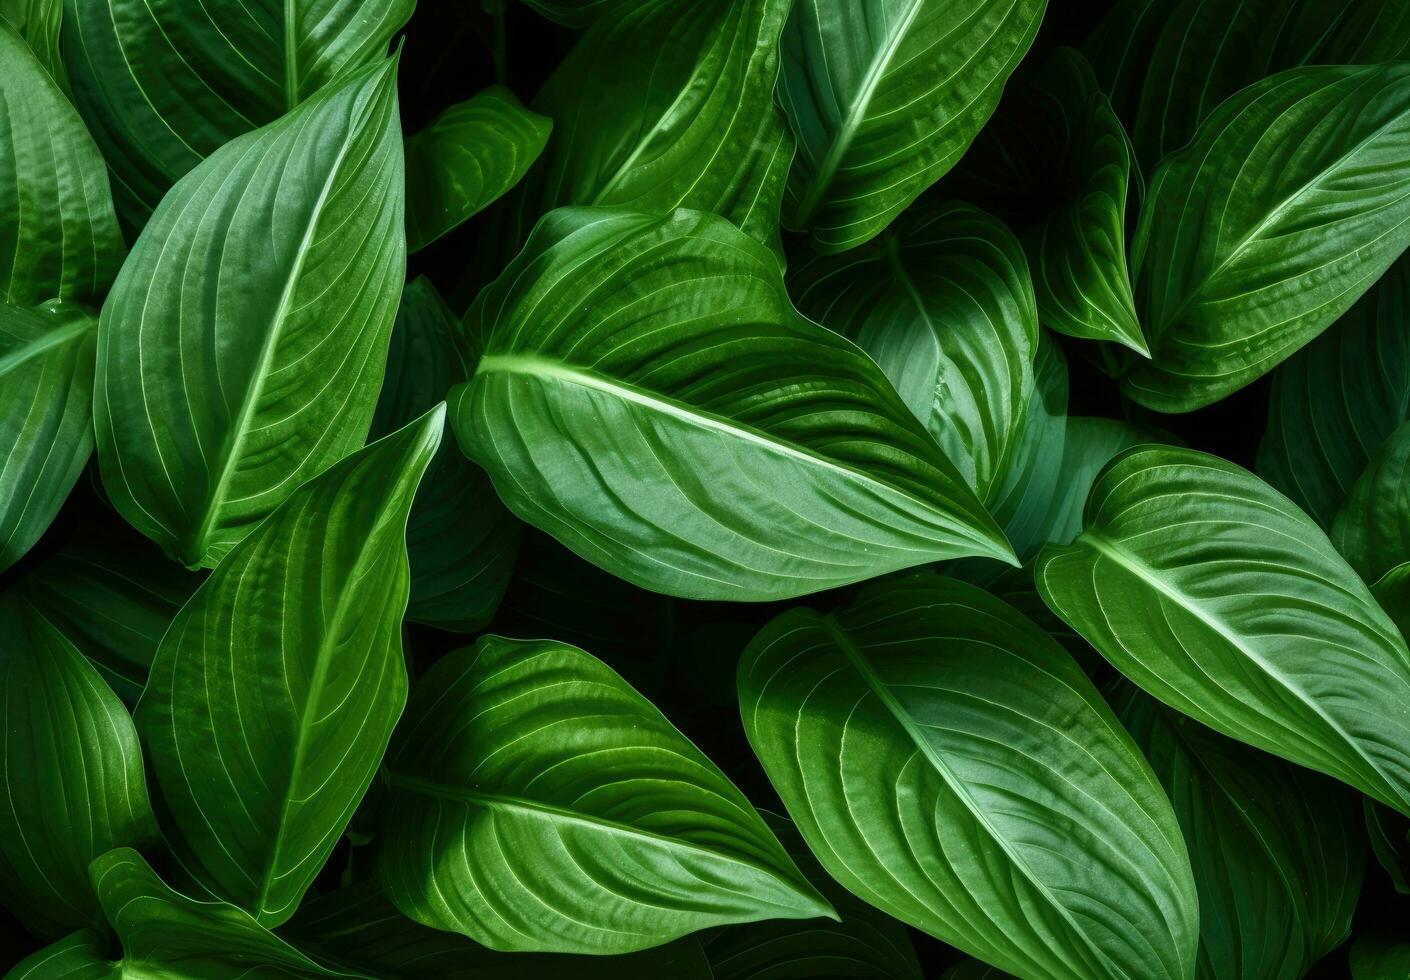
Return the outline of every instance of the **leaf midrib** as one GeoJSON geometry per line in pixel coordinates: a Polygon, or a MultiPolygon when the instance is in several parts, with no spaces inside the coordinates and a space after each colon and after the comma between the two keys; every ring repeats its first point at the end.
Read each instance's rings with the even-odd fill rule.
{"type": "MultiPolygon", "coordinates": [[[[910,6],[898,22],[895,30],[885,45],[876,50],[866,73],[822,162],[810,181],[806,192],[800,199],[797,221],[805,224],[819,205],[859,129],[882,78],[909,31],[925,0],[911,0],[910,6]]],[[[814,15],[822,16],[814,4],[814,15]]]]}
{"type": "Polygon", "coordinates": [[[1166,580],[1138,558],[1129,554],[1101,532],[1088,529],[1077,540],[1085,541],[1096,551],[1108,558],[1198,620],[1240,653],[1266,676],[1307,707],[1333,731],[1380,780],[1389,797],[1399,796],[1394,786],[1376,763],[1364,753],[1358,740],[1351,738],[1338,721],[1329,716],[1321,706],[1290,680],[1261,654],[1245,645],[1237,634],[1228,629],[1218,618],[1209,613],[1192,597],[1188,596],[1166,580]]]}
{"type": "Polygon", "coordinates": [[[796,884],[780,875],[777,870],[745,858],[723,853],[689,841],[649,831],[613,820],[513,794],[473,790],[439,781],[407,774],[387,768],[388,783],[393,787],[436,799],[482,806],[486,809],[506,811],[584,827],[594,831],[637,839],[667,848],[701,856],[709,860],[744,867],[780,882],[803,899],[808,897],[796,884]]]}
{"type": "Polygon", "coordinates": [[[981,808],[974,802],[961,781],[950,769],[870,664],[850,636],[830,614],[819,617],[827,632],[853,670],[862,677],[868,688],[884,706],[951,791],[962,802],[974,820],[1000,849],[1013,867],[1043,896],[1098,962],[1110,968],[1113,976],[1128,977],[1127,973],[1107,956],[1075,922],[1069,910],[1055,899],[1048,887],[1012,849],[1006,838],[994,828],[981,808]]]}
{"type": "MultiPolygon", "coordinates": [[[[472,379],[493,372],[555,379],[605,393],[696,426],[724,433],[809,465],[821,467],[872,487],[883,497],[899,498],[930,515],[945,516],[951,533],[985,548],[985,553],[1006,560],[999,545],[968,524],[934,504],[918,499],[903,489],[878,480],[865,472],[826,458],[741,423],[645,391],[626,382],[552,358],[536,354],[487,354],[481,358],[472,379]]],[[[907,418],[914,418],[906,408],[907,418]]]]}

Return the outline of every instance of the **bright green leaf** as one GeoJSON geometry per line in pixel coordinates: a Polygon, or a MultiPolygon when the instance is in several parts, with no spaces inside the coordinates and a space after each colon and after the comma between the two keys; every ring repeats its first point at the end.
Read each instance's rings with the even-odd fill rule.
{"type": "Polygon", "coordinates": [[[830,874],[864,901],[1016,975],[1058,978],[1186,978],[1192,975],[1197,934],[1194,884],[1176,818],[1141,754],[1072,659],[1042,631],[991,595],[952,579],[917,577],[874,585],[836,616],[795,608],[766,626],[746,650],[739,667],[740,710],[750,742],[806,841],[830,874]]]}
{"type": "MultiPolygon", "coordinates": [[[[500,502],[486,473],[464,456],[447,433],[418,491],[406,534],[412,579],[408,619],[462,632],[475,632],[490,620],[507,585],[514,566],[522,525],[500,502]]],[[[422,277],[407,284],[392,339],[385,381],[372,428],[374,435],[389,434],[441,402],[451,387],[468,376],[457,342],[460,325],[429,281],[422,277]]]]}
{"type": "Polygon", "coordinates": [[[88,877],[88,863],[115,846],[149,846],[157,841],[157,828],[148,799],[137,735],[129,712],[72,644],[23,598],[0,596],[0,620],[3,714],[0,718],[0,754],[4,762],[3,792],[0,796],[0,899],[35,933],[52,938],[83,927],[101,927],[102,919],[88,877]]]}
{"type": "Polygon", "coordinates": [[[262,925],[275,925],[289,918],[343,831],[370,783],[405,702],[407,681],[401,646],[401,622],[409,592],[404,530],[416,488],[438,445],[445,419],[440,408],[344,460],[298,489],[226,557],[177,616],[158,649],[136,719],[169,814],[165,837],[200,884],[253,914],[262,925]]]}
{"type": "Polygon", "coordinates": [[[649,947],[710,926],[772,918],[809,918],[831,914],[830,906],[802,876],[742,793],[654,707],[601,662],[575,647],[551,641],[514,641],[492,636],[438,661],[421,679],[387,761],[393,793],[378,865],[378,877],[398,909],[423,924],[461,933],[492,948],[513,951],[616,953],[649,947]]]}
{"type": "Polygon", "coordinates": [[[1157,411],[1182,412],[1206,406],[1263,375],[1334,323],[1410,244],[1410,156],[1403,151],[1410,134],[1410,63],[1363,68],[1327,66],[1291,70],[1253,85],[1227,101],[1203,124],[1190,145],[1165,160],[1153,179],[1134,251],[1141,318],[1154,360],[1134,364],[1121,380],[1125,394],[1157,411]]]}
{"type": "Polygon", "coordinates": [[[510,90],[496,85],[443,111],[425,128],[406,140],[407,238],[409,251],[417,251],[474,215],[516,185],[542,151],[552,128],[552,120],[526,110],[510,90]]]}
{"type": "Polygon", "coordinates": [[[988,500],[1013,464],[1034,379],[1033,366],[1038,340],[1037,313],[1026,260],[1018,242],[1000,222],[967,205],[951,205],[910,213],[881,236],[842,256],[814,257],[789,274],[791,292],[803,313],[857,343],[881,367],[907,406],[935,438],[981,499],[988,500]]]}
{"type": "Polygon", "coordinates": [[[869,578],[887,571],[963,555],[1010,556],[1001,534],[956,471],[869,358],[844,338],[797,315],[769,253],[721,218],[683,210],[663,219],[604,209],[563,209],[547,216],[517,260],[480,296],[466,317],[467,331],[484,352],[469,383],[451,391],[452,423],[463,450],[488,470],[509,509],[593,562],[643,587],[683,597],[755,600],[784,598],[869,578]]]}
{"type": "Polygon", "coordinates": [[[1148,446],[1124,452],[1099,476],[1086,506],[1084,532],[1070,545],[1045,547],[1034,574],[1043,600],[1123,674],[1158,699],[1227,735],[1338,778],[1388,804],[1410,812],[1410,651],[1370,593],[1313,522],[1263,482],[1235,465],[1193,450],[1148,446]]]}
{"type": "Polygon", "coordinates": [[[157,209],[135,246],[102,310],[94,415],[104,484],[116,508],[136,527],[185,564],[212,566],[301,483],[363,444],[373,412],[405,271],[401,145],[393,61],[385,61],[317,95],[271,125],[230,142],[181,180],[157,209]]]}
{"type": "Polygon", "coordinates": [[[783,35],[779,99],[798,139],[798,154],[788,180],[784,219],[789,227],[809,230],[819,252],[841,252],[873,237],[956,162],[995,109],[1006,80],[1030,47],[1046,5],[1046,0],[797,0],[783,35]]]}

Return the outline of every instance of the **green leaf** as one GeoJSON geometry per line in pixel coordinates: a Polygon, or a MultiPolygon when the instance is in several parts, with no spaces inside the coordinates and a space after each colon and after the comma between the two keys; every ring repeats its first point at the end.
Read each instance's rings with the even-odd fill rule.
{"type": "Polygon", "coordinates": [[[1080,669],[1054,641],[1015,611],[975,587],[944,578],[914,577],[874,585],[836,616],[796,608],[770,622],[745,651],[738,674],[742,719],[751,744],[808,844],[830,874],[860,898],[918,928],[1017,975],[1061,978],[1190,977],[1197,938],[1195,889],[1176,819],[1149,767],[1080,669]]]}
{"type": "Polygon", "coordinates": [[[1078,189],[1024,239],[1034,267],[1034,283],[1041,320],[1048,328],[1070,336],[1119,343],[1146,357],[1148,351],[1137,316],[1126,254],[1127,204],[1132,195],[1134,159],[1124,128],[1097,84],[1091,68],[1079,52],[1065,48],[1055,51],[1037,85],[1047,92],[1052,110],[1066,117],[1064,129],[1071,134],[1070,165],[1078,189]]]}
{"type": "Polygon", "coordinates": [[[1346,495],[1374,452],[1401,422],[1410,420],[1410,332],[1404,328],[1410,321],[1410,256],[1408,252],[1332,327],[1274,371],[1267,426],[1257,454],[1257,472],[1327,529],[1346,495]]]}
{"type": "Polygon", "coordinates": [[[1296,69],[1255,84],[1222,104],[1201,127],[1190,146],[1166,159],[1153,179],[1134,252],[1142,321],[1154,360],[1135,364],[1122,378],[1123,391],[1137,402],[1158,411],[1183,412],[1209,405],[1263,375],[1337,320],[1410,244],[1410,157],[1402,151],[1410,133],[1410,63],[1365,68],[1330,66],[1296,69]]]}
{"type": "Polygon", "coordinates": [[[1220,103],[1244,87],[1277,72],[1310,64],[1371,64],[1403,58],[1410,49],[1410,9],[1393,0],[1247,0],[1215,10],[1204,0],[1119,0],[1085,46],[1124,120],[1128,122],[1142,162],[1152,168],[1167,154],[1183,147],[1220,103]]]}
{"type": "Polygon", "coordinates": [[[885,980],[922,980],[924,975],[904,925],[862,901],[838,885],[820,865],[790,819],[766,812],[764,818],[808,880],[829,900],[841,921],[814,919],[803,923],[777,920],[746,924],[722,929],[703,938],[713,980],[757,980],[761,978],[881,978],[885,980]]]}
{"type": "Polygon", "coordinates": [[[136,718],[170,816],[165,837],[200,885],[250,912],[262,925],[276,925],[292,915],[369,786],[405,702],[407,685],[400,630],[409,590],[404,528],[418,482],[436,450],[445,420],[440,408],[339,463],[297,490],[226,557],[176,617],[158,649],[136,718]]]}
{"type": "Polygon", "coordinates": [[[91,418],[96,320],[70,304],[54,303],[34,310],[0,304],[0,571],[12,565],[37,542],[60,509],[91,455],[93,444],[91,418]]]}
{"type": "Polygon", "coordinates": [[[882,369],[907,406],[935,438],[982,500],[987,500],[1011,468],[1033,384],[1033,366],[1038,340],[1037,313],[1026,260],[1018,242],[1003,224],[968,205],[949,205],[910,213],[881,236],[843,256],[815,257],[789,274],[790,290],[802,312],[857,343],[882,369]]]}
{"type": "Polygon", "coordinates": [[[604,209],[563,209],[546,216],[517,260],[478,297],[465,322],[483,353],[471,381],[451,391],[452,423],[463,450],[489,472],[509,509],[600,566],[642,587],[689,598],[776,599],[812,592],[930,561],[967,555],[1011,557],[1002,536],[950,462],[893,391],[879,368],[850,342],[796,314],[770,254],[721,218],[683,210],[663,219],[604,209]]]}
{"type": "Polygon", "coordinates": [[[485,208],[515,185],[542,152],[552,129],[552,120],[525,109],[511,90],[496,85],[443,111],[424,129],[406,140],[407,240],[410,252],[419,250],[485,208]]]}
{"type": "Polygon", "coordinates": [[[798,140],[798,155],[788,181],[784,217],[788,227],[809,230],[815,249],[826,253],[847,250],[872,238],[957,161],[996,107],[1006,79],[1026,53],[1038,29],[1047,0],[883,0],[860,4],[847,0],[797,0],[783,34],[779,99],[798,140]]]}
{"type": "Polygon", "coordinates": [[[1410,894],[1410,821],[1403,814],[1363,797],[1364,820],[1372,852],[1387,875],[1396,891],[1402,894],[1410,894]]]}
{"type": "Polygon", "coordinates": [[[372,415],[405,270],[401,141],[392,61],[385,61],[318,95],[266,128],[233,140],[181,180],[157,209],[131,253],[103,309],[99,334],[95,421],[104,484],[116,508],[136,527],[185,564],[212,566],[300,484],[364,443],[372,415]]]}
{"type": "Polygon", "coordinates": [[[1348,964],[1352,980],[1403,980],[1410,975],[1410,942],[1380,933],[1370,932],[1359,936],[1351,947],[1348,964]]]}
{"type": "Polygon", "coordinates": [[[561,25],[576,28],[586,27],[614,10],[647,2],[647,0],[523,0],[523,2],[544,17],[561,25]]]}
{"type": "Polygon", "coordinates": [[[0,755],[4,761],[3,793],[0,797],[0,900],[36,934],[54,938],[75,929],[103,925],[87,873],[90,860],[116,846],[155,844],[157,829],[147,795],[137,735],[128,712],[90,664],[44,617],[21,597],[0,596],[0,634],[6,638],[0,657],[3,668],[3,715],[0,719],[0,755]]]}
{"type": "Polygon", "coordinates": [[[1043,600],[1123,674],[1158,699],[1225,734],[1341,780],[1390,805],[1410,812],[1410,681],[1410,651],[1367,589],[1314,523],[1274,490],[1238,466],[1193,450],[1148,446],[1124,452],[1099,476],[1086,506],[1084,532],[1070,545],[1045,547],[1034,574],[1043,600]]]}
{"type": "Polygon", "coordinates": [[[179,610],[200,583],[202,577],[164,559],[156,547],[133,532],[119,534],[107,529],[93,528],[82,531],[75,540],[37,566],[17,587],[26,600],[86,656],[114,692],[129,705],[136,703],[146,683],[149,669],[160,640],[179,610]]]}
{"type": "MultiPolygon", "coordinates": [[[[486,473],[462,454],[447,433],[418,491],[406,533],[411,572],[411,596],[406,616],[412,620],[466,633],[481,629],[492,617],[513,571],[522,525],[501,503],[486,473]]],[[[389,434],[441,402],[450,388],[468,376],[457,342],[461,326],[427,278],[419,277],[406,286],[390,347],[385,381],[372,428],[373,435],[389,434]]]]}
{"type": "Polygon", "coordinates": [[[378,865],[378,877],[397,908],[422,924],[461,933],[492,948],[510,951],[618,953],[649,947],[710,926],[768,918],[808,918],[832,914],[829,905],[807,882],[741,792],[653,706],[601,662],[575,647],[553,641],[514,641],[492,636],[436,662],[419,683],[387,761],[393,793],[378,865]]]}
{"type": "Polygon", "coordinates": [[[698,940],[691,936],[666,945],[618,956],[572,956],[554,953],[507,953],[491,950],[457,934],[423,926],[401,914],[373,880],[342,889],[306,904],[285,928],[299,946],[326,962],[344,964],[362,976],[383,980],[516,980],[565,974],[575,980],[720,980],[711,970],[698,940]]]}
{"type": "Polygon", "coordinates": [[[0,20],[8,24],[25,42],[49,75],[63,88],[67,83],[60,52],[60,36],[63,12],[63,0],[0,0],[0,20]]]}
{"type": "Polygon", "coordinates": [[[1397,566],[1410,561],[1410,487],[1406,484],[1410,473],[1410,422],[1397,428],[1371,458],[1365,470],[1353,486],[1335,520],[1330,537],[1336,548],[1366,582],[1375,583],[1397,566]]]}
{"type": "Polygon", "coordinates": [[[531,105],[554,121],[554,132],[539,163],[525,179],[499,244],[507,257],[523,242],[540,215],[564,205],[619,206],[664,217],[679,207],[716,213],[781,254],[778,238],[779,206],[794,144],[773,99],[778,66],[776,46],[790,0],[644,0],[616,6],[590,29],[558,67],[531,105]]]}
{"type": "Polygon", "coordinates": [[[115,276],[124,254],[102,156],[71,104],[35,55],[9,26],[0,22],[0,302],[30,307],[55,298],[93,302],[100,300],[115,276]]]}
{"type": "Polygon", "coordinates": [[[389,37],[410,17],[415,0],[286,0],[282,3],[188,3],[177,0],[65,0],[64,56],[75,101],[111,169],[124,214],[139,228],[173,184],[203,160],[236,137],[270,123],[326,87],[385,59],[389,37]]]}
{"type": "Polygon", "coordinates": [[[103,938],[96,931],[85,929],[55,942],[19,962],[5,974],[5,980],[111,980],[118,980],[121,976],[117,964],[108,961],[105,955],[103,938]]]}
{"type": "Polygon", "coordinates": [[[1314,963],[1348,937],[1366,863],[1366,848],[1353,793],[1325,778],[1229,740],[1173,712],[1125,684],[1114,702],[1117,714],[1147,756],[1172,801],[1191,856],[1200,903],[1200,943],[1197,976],[1206,980],[1231,980],[1303,976],[1314,963]]]}
{"type": "Polygon", "coordinates": [[[1083,525],[1083,509],[1092,486],[1102,469],[1118,454],[1140,443],[1162,441],[1150,433],[1129,423],[1113,419],[1071,416],[1067,418],[1062,446],[1061,463],[1054,481],[1054,492],[1048,513],[1041,523],[1045,540],[1065,545],[1081,532],[1083,525]]]}

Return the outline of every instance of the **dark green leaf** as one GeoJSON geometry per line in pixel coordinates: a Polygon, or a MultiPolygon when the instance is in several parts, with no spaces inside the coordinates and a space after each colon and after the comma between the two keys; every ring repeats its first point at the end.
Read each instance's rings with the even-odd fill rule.
{"type": "Polygon", "coordinates": [[[1348,937],[1366,862],[1366,847],[1353,793],[1331,780],[1225,738],[1173,712],[1126,684],[1115,700],[1117,714],[1147,756],[1172,801],[1191,856],[1200,903],[1200,943],[1197,976],[1205,980],[1257,980],[1274,977],[1302,977],[1314,963],[1348,937]]]}
{"type": "Polygon", "coordinates": [[[1367,583],[1375,583],[1397,566],[1410,561],[1410,452],[1410,422],[1398,427],[1371,458],[1365,470],[1353,486],[1335,520],[1331,534],[1332,543],[1367,583]]]}
{"type": "Polygon", "coordinates": [[[417,485],[438,445],[445,419],[440,408],[344,460],[298,489],[226,557],[177,616],[158,649],[136,718],[171,819],[165,836],[198,882],[272,926],[288,919],[350,819],[373,777],[405,702],[407,681],[399,633],[409,591],[404,529],[417,485]]]}
{"type": "Polygon", "coordinates": [[[33,309],[0,304],[0,571],[12,565],[35,544],[58,512],[91,455],[93,444],[91,417],[96,320],[69,304],[56,303],[33,309]]]}
{"type": "Polygon", "coordinates": [[[1365,824],[1373,853],[1397,891],[1403,894],[1410,894],[1410,819],[1396,811],[1363,797],[1365,824]]]}
{"type": "Polygon", "coordinates": [[[55,298],[93,302],[100,300],[116,273],[124,253],[103,160],[78,115],[46,69],[16,33],[0,21],[0,302],[30,307],[55,298]]]}
{"type": "Polygon", "coordinates": [[[148,846],[157,840],[157,828],[148,799],[137,735],[127,710],[83,656],[23,598],[0,596],[4,710],[0,722],[0,756],[4,761],[3,797],[0,801],[0,900],[36,933],[52,938],[83,927],[102,927],[102,919],[88,879],[88,862],[116,846],[148,846]]]}
{"type": "Polygon", "coordinates": [[[545,218],[518,259],[476,301],[465,320],[474,344],[484,351],[470,382],[452,391],[452,423],[463,450],[487,469],[509,508],[596,564],[643,587],[690,598],[777,599],[853,582],[896,569],[962,555],[1011,556],[1001,534],[957,472],[872,362],[848,341],[796,314],[769,253],[721,218],[682,210],[664,219],[605,209],[561,209],[545,218]]]}
{"type": "Polygon", "coordinates": [[[1053,640],[1001,601],[955,580],[917,577],[872,586],[836,617],[795,608],[767,625],[744,654],[739,671],[741,710],[748,738],[806,841],[830,874],[862,899],[962,949],[1019,975],[1059,978],[1178,978],[1192,975],[1197,935],[1194,883],[1175,816],[1144,759],[1080,669],[1053,640]]]}
{"type": "Polygon", "coordinates": [[[1349,967],[1352,980],[1406,980],[1410,975],[1410,941],[1392,938],[1382,933],[1367,933],[1358,937],[1352,946],[1349,958],[1349,967]]]}
{"type": "Polygon", "coordinates": [[[585,27],[613,10],[646,2],[648,0],[522,0],[528,5],[545,17],[557,23],[571,27],[585,27]]]}
{"type": "MultiPolygon", "coordinates": [[[[412,578],[408,619],[470,633],[483,627],[493,615],[513,571],[522,525],[500,502],[486,473],[464,456],[447,433],[418,491],[407,529],[407,542],[412,578]]],[[[421,276],[406,286],[390,346],[386,376],[372,429],[374,435],[389,434],[442,401],[450,387],[468,377],[457,342],[460,325],[429,281],[421,276]]]]}
{"type": "Polygon", "coordinates": [[[1336,512],[1373,453],[1400,423],[1410,418],[1410,256],[1404,255],[1337,323],[1275,370],[1266,430],[1258,451],[1257,472],[1326,528],[1330,528],[1336,512]]]}
{"type": "Polygon", "coordinates": [[[1046,546],[1037,563],[1036,580],[1044,600],[1121,672],[1153,696],[1225,734],[1340,779],[1393,806],[1410,812],[1410,651],[1367,589],[1312,521],[1255,476],[1232,464],[1193,450],[1148,446],[1124,452],[1099,476],[1086,507],[1084,532],[1070,546],[1046,546]]]}
{"type": "Polygon", "coordinates": [[[525,109],[509,89],[497,85],[444,110],[427,127],[406,140],[407,222],[408,250],[417,251],[488,206],[517,183],[546,146],[553,121],[525,109]]]}
{"type": "Polygon", "coordinates": [[[813,246],[824,253],[842,251],[868,241],[957,161],[994,110],[1005,83],[1035,37],[1047,0],[797,0],[783,35],[779,99],[798,139],[798,155],[788,179],[785,224],[811,232],[813,246]]]}
{"type": "Polygon", "coordinates": [[[1123,390],[1140,404],[1164,412],[1188,411],[1208,405],[1263,375],[1334,322],[1410,244],[1410,157],[1403,150],[1410,133],[1410,63],[1364,68],[1328,66],[1291,70],[1249,87],[1220,106],[1185,149],[1166,159],[1153,179],[1134,250],[1142,322],[1154,361],[1136,363],[1123,377],[1123,390]]]}
{"type": "Polygon", "coordinates": [[[1019,243],[1002,223],[967,205],[951,205],[909,213],[884,235],[843,256],[818,257],[803,263],[788,279],[800,311],[854,341],[878,363],[907,406],[926,427],[983,501],[988,499],[1007,476],[1013,462],[1034,381],[1033,366],[1038,340],[1037,313],[1026,261],[1019,243]]]}
{"type": "MultiPolygon", "coordinates": [[[[182,2],[175,0],[65,0],[64,55],[76,103],[110,166],[124,212],[139,228],[174,182],[235,137],[267,124],[311,98],[317,91],[385,58],[389,38],[410,16],[415,0],[286,0],[282,3],[182,2]]],[[[337,152],[336,140],[325,151],[337,152]]]]}
{"type": "Polygon", "coordinates": [[[404,271],[402,155],[393,62],[388,60],[320,93],[271,125],[230,142],[180,181],[157,209],[124,265],[101,316],[94,415],[104,484],[116,508],[136,527],[185,564],[212,566],[300,484],[362,444],[374,410],[404,271]]]}
{"type": "Polygon", "coordinates": [[[646,948],[710,926],[772,918],[809,918],[831,914],[830,906],[805,880],[742,793],[658,711],[599,660],[564,643],[483,637],[477,645],[439,660],[421,679],[387,760],[393,795],[377,871],[392,901],[410,918],[502,950],[613,953],[646,948]]]}

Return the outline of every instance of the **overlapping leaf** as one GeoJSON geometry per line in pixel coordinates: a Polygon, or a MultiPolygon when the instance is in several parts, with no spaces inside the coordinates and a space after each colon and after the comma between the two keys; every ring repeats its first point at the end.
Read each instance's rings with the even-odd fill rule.
{"type": "Polygon", "coordinates": [[[211,566],[304,481],[363,443],[374,408],[405,269],[402,153],[393,63],[386,60],[317,95],[271,125],[230,142],[181,180],[145,227],[102,310],[94,413],[104,485],[121,514],[184,564],[211,566]]]}
{"type": "Polygon", "coordinates": [[[52,938],[83,927],[102,927],[103,921],[88,876],[89,861],[117,846],[149,846],[157,841],[157,828],[148,798],[137,734],[126,708],[72,644],[23,598],[0,596],[0,621],[3,713],[0,717],[0,756],[4,762],[0,798],[0,899],[36,933],[52,938]]]}
{"type": "Polygon", "coordinates": [[[549,119],[525,109],[509,89],[497,85],[444,110],[427,127],[406,140],[407,220],[408,249],[417,251],[488,206],[517,183],[542,151],[553,125],[549,119]]]}
{"type": "MultiPolygon", "coordinates": [[[[482,628],[493,614],[513,570],[522,525],[500,502],[486,473],[460,452],[451,435],[447,433],[417,493],[407,531],[412,591],[407,616],[414,620],[468,633],[482,628]]],[[[373,425],[373,435],[389,434],[441,402],[451,387],[467,378],[468,371],[458,346],[459,323],[429,281],[420,277],[407,285],[389,350],[386,376],[373,425]]]]}
{"type": "Polygon", "coordinates": [[[229,554],[178,614],[157,651],[136,718],[169,814],[165,835],[191,874],[215,894],[249,911],[261,924],[276,925],[292,915],[370,784],[405,702],[407,685],[400,630],[409,590],[404,530],[418,482],[436,450],[445,420],[439,409],[339,463],[300,488],[229,554]]]}
{"type": "Polygon", "coordinates": [[[1200,942],[1197,976],[1206,980],[1303,976],[1314,963],[1348,937],[1366,862],[1366,849],[1353,793],[1328,779],[1222,737],[1123,685],[1114,703],[1119,717],[1144,751],[1172,801],[1191,856],[1200,903],[1200,942]]]}
{"type": "Polygon", "coordinates": [[[788,180],[784,224],[809,231],[815,248],[824,252],[840,252],[869,240],[957,161],[997,105],[1004,83],[1034,40],[1047,0],[880,0],[861,4],[846,0],[797,0],[783,35],[779,98],[798,140],[798,154],[788,180]]]}
{"type": "Polygon", "coordinates": [[[1227,101],[1206,120],[1189,146],[1165,160],[1154,177],[1135,246],[1139,309],[1153,361],[1136,363],[1122,378],[1123,391],[1139,403],[1163,412],[1187,411],[1211,404],[1264,374],[1335,322],[1410,244],[1410,157],[1403,149],[1410,132],[1410,63],[1368,67],[1323,66],[1291,70],[1253,85],[1227,101]]]}
{"type": "Polygon", "coordinates": [[[139,228],[173,183],[230,140],[269,123],[309,99],[322,88],[384,58],[391,35],[409,18],[415,0],[288,0],[282,3],[189,3],[182,0],[65,0],[63,50],[75,101],[113,173],[123,211],[139,228]]]}
{"type": "Polygon", "coordinates": [[[1144,759],[1079,668],[1047,635],[994,597],[954,580],[918,577],[870,586],[852,606],[833,616],[797,608],[772,621],[752,642],[739,668],[741,712],[751,744],[809,846],[832,876],[867,902],[1003,969],[1027,977],[1187,977],[1192,974],[1197,931],[1194,885],[1175,816],[1144,759]]]}
{"type": "Polygon", "coordinates": [[[791,293],[802,312],[857,343],[878,363],[908,407],[936,439],[981,499],[987,501],[1013,464],[1034,381],[1033,366],[1038,338],[1037,313],[1025,258],[1019,243],[1000,222],[967,205],[949,205],[910,214],[884,235],[843,256],[819,257],[806,262],[789,275],[791,293]]]}
{"type": "Polygon", "coordinates": [[[1401,424],[1371,458],[1365,470],[1353,486],[1333,525],[1331,536],[1334,545],[1366,582],[1374,584],[1395,567],[1410,561],[1410,488],[1406,482],[1410,472],[1410,424],[1401,424]]]}
{"type": "Polygon", "coordinates": [[[1044,600],[1122,673],[1155,697],[1227,735],[1338,778],[1390,805],[1410,812],[1410,650],[1362,582],[1311,520],[1255,476],[1230,463],[1192,450],[1146,446],[1123,453],[1099,477],[1086,506],[1083,533],[1069,546],[1048,546],[1039,557],[1035,578],[1044,600]]]}
{"type": "Polygon", "coordinates": [[[562,209],[545,218],[520,256],[467,313],[467,328],[482,353],[470,382],[451,392],[452,420],[461,447],[488,471],[509,508],[600,566],[640,586],[689,598],[772,599],[807,593],[929,561],[966,555],[1010,557],[1001,535],[966,484],[870,359],[848,341],[795,313],[770,254],[721,218],[681,210],[664,220],[607,209],[562,209]]]}
{"type": "Polygon", "coordinates": [[[1326,528],[1330,528],[1336,512],[1373,453],[1400,423],[1410,418],[1410,255],[1403,256],[1338,322],[1274,371],[1266,430],[1258,450],[1257,472],[1326,528]]]}

